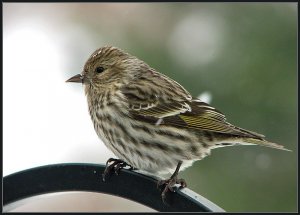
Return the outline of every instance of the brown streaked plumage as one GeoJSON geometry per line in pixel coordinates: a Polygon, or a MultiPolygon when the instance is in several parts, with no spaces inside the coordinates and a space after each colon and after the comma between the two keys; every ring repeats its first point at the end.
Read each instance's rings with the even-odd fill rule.
{"type": "MultiPolygon", "coordinates": [[[[194,161],[199,160],[210,154],[211,149],[226,146],[255,144],[285,150],[283,146],[266,141],[263,135],[237,127],[227,122],[224,114],[208,104],[192,97],[188,91],[175,81],[160,73],[139,59],[115,47],[105,46],[95,51],[86,62],[82,74],[72,77],[68,82],[78,82],[84,84],[90,114],[97,134],[107,147],[120,159],[128,164],[135,168],[154,174],[172,173],[176,169],[170,180],[162,181],[167,185],[163,193],[163,197],[168,190],[172,190],[172,186],[176,183],[186,186],[185,182],[177,179],[179,168],[183,169],[191,165],[194,161]]],[[[114,165],[117,165],[118,161],[114,160],[114,165]]]]}

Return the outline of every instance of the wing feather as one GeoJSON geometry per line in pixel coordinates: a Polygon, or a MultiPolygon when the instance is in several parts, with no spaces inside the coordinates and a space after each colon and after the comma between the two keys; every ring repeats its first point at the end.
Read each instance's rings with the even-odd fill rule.
{"type": "MultiPolygon", "coordinates": [[[[176,85],[180,94],[173,94],[172,97],[164,94],[156,89],[157,94],[153,94],[154,90],[151,91],[151,85],[149,85],[145,82],[146,78],[140,78],[145,83],[140,83],[136,86],[132,85],[129,87],[122,88],[122,92],[129,103],[130,113],[135,119],[148,123],[155,124],[159,121],[159,126],[171,126],[203,130],[214,132],[230,134],[258,138],[262,138],[265,136],[260,134],[237,127],[227,122],[224,114],[208,104],[197,99],[193,99],[184,88],[180,88],[180,84],[176,85]],[[138,87],[143,86],[147,87],[145,92],[141,93],[141,88],[138,87]]],[[[165,79],[161,80],[157,79],[158,83],[160,80],[162,86],[169,84],[165,79]]],[[[152,80],[151,84],[156,83],[152,80]]],[[[170,95],[172,92],[168,91],[170,95]]]]}

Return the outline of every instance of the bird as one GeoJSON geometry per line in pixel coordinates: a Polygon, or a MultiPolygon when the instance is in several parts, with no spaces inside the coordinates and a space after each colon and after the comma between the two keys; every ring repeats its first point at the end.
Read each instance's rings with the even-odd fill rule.
{"type": "Polygon", "coordinates": [[[238,127],[228,122],[224,114],[212,106],[191,95],[187,90],[176,81],[152,68],[147,63],[117,47],[108,45],[99,48],[93,52],[86,62],[81,73],[70,78],[66,82],[82,83],[87,98],[88,110],[96,132],[98,136],[106,146],[117,158],[110,158],[106,163],[106,168],[103,174],[103,180],[114,169],[117,175],[120,169],[128,166],[132,169],[137,169],[155,175],[172,174],[170,178],[158,181],[158,186],[163,186],[161,197],[164,202],[169,191],[174,192],[177,183],[182,188],[187,186],[186,180],[178,178],[178,173],[190,166],[196,161],[201,160],[210,154],[212,149],[229,146],[244,145],[256,145],[269,147],[277,149],[290,151],[283,146],[266,140],[264,135],[238,127]]]}

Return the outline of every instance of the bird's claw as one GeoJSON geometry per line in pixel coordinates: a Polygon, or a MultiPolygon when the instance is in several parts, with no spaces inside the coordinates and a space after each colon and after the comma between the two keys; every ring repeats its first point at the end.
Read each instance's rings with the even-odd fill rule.
{"type": "Polygon", "coordinates": [[[129,170],[133,170],[135,168],[133,167],[122,160],[121,159],[109,158],[106,163],[106,167],[102,175],[102,178],[104,182],[106,177],[106,176],[111,174],[112,171],[114,171],[116,175],[119,175],[121,169],[122,169],[127,166],[130,167],[129,170]],[[113,163],[109,165],[112,161],[113,163]]]}
{"type": "Polygon", "coordinates": [[[166,195],[169,191],[174,192],[175,192],[179,189],[175,186],[176,184],[180,184],[179,190],[180,189],[186,187],[187,185],[187,184],[184,179],[178,179],[177,176],[173,176],[169,179],[165,180],[160,180],[157,185],[159,187],[165,185],[165,186],[161,194],[162,200],[166,205],[166,195]]]}

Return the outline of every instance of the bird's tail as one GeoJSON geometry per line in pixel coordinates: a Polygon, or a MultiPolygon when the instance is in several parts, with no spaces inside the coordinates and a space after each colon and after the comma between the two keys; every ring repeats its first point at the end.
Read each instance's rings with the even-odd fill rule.
{"type": "Polygon", "coordinates": [[[283,150],[288,151],[292,151],[288,149],[287,149],[283,146],[276,143],[270,142],[263,139],[249,138],[241,138],[242,142],[241,144],[253,144],[267,147],[283,150]]]}

